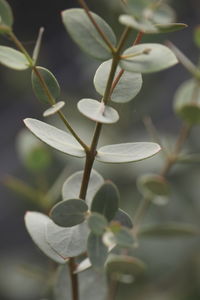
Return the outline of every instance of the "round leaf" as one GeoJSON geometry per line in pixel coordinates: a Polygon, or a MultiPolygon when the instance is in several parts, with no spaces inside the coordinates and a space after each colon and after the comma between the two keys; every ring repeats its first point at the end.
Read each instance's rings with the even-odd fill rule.
{"type": "MultiPolygon", "coordinates": [[[[115,241],[116,245],[119,245],[117,246],[128,248],[133,246],[134,241],[133,237],[131,233],[128,229],[124,227],[120,227],[118,231],[117,229],[116,232],[113,232],[115,237],[115,241]]],[[[112,226],[111,229],[112,231],[112,226]]]]}
{"type": "Polygon", "coordinates": [[[144,226],[140,229],[139,235],[143,237],[162,238],[170,238],[187,237],[200,236],[200,229],[190,224],[172,223],[168,223],[170,224],[160,224],[156,225],[144,226]]]}
{"type": "MultiPolygon", "coordinates": [[[[79,196],[79,191],[80,191],[83,174],[83,171],[78,171],[73,174],[67,179],[63,185],[62,191],[62,195],[63,199],[69,199],[78,198],[79,196]]],[[[102,185],[104,183],[104,179],[103,178],[98,172],[93,169],[91,173],[91,174],[87,191],[86,200],[87,205],[90,207],[93,198],[96,193],[102,185]]]]}
{"type": "Polygon", "coordinates": [[[62,109],[65,105],[65,102],[61,101],[59,102],[58,102],[48,109],[43,113],[43,116],[46,117],[50,116],[56,113],[62,109]]]}
{"type": "Polygon", "coordinates": [[[52,221],[47,224],[46,229],[46,239],[50,246],[61,256],[65,258],[78,256],[86,251],[87,246],[88,232],[88,227],[86,223],[84,223],[68,228],[64,228],[57,225],[52,221]]]}
{"type": "Polygon", "coordinates": [[[106,105],[102,102],[101,103],[98,101],[91,99],[83,99],[78,102],[78,108],[81,113],[85,116],[94,121],[97,122],[105,124],[110,124],[115,123],[119,120],[119,116],[117,111],[111,107],[106,105]]]}
{"type": "Polygon", "coordinates": [[[118,281],[126,282],[128,274],[130,277],[128,278],[130,282],[134,281],[135,277],[139,276],[144,272],[146,268],[144,263],[140,260],[139,259],[123,255],[118,255],[110,254],[106,263],[106,270],[109,275],[115,280],[120,280],[118,281]]]}
{"type": "Polygon", "coordinates": [[[160,44],[150,44],[146,43],[148,44],[143,44],[131,47],[125,51],[122,55],[122,59],[120,63],[121,68],[127,70],[125,71],[144,73],[150,73],[160,71],[168,68],[174,66],[178,62],[176,57],[172,51],[167,47],[160,44]]]}
{"type": "Polygon", "coordinates": [[[100,214],[96,213],[92,213],[88,219],[88,225],[90,229],[93,233],[97,235],[101,235],[103,234],[105,230],[108,225],[108,223],[104,216],[100,214]]]}
{"type": "Polygon", "coordinates": [[[200,122],[200,87],[198,82],[193,79],[185,82],[179,87],[175,95],[175,97],[174,108],[176,112],[181,118],[187,122],[192,125],[199,124],[200,122]]]}
{"type": "Polygon", "coordinates": [[[133,228],[133,224],[131,218],[126,212],[121,209],[118,209],[118,210],[115,215],[113,219],[113,221],[118,222],[123,226],[128,228],[131,229],[133,228]]]}
{"type": "Polygon", "coordinates": [[[35,243],[44,253],[46,255],[56,262],[62,264],[66,262],[64,258],[57,253],[57,252],[53,250],[47,242],[45,237],[45,233],[46,225],[52,220],[45,215],[38,212],[27,212],[25,216],[25,224],[28,231],[31,237],[35,243]]]}
{"type": "Polygon", "coordinates": [[[74,156],[79,157],[83,157],[85,156],[85,152],[84,150],[76,140],[75,138],[66,132],[63,131],[55,127],[38,120],[29,118],[24,120],[24,122],[27,127],[34,135],[47,144],[52,147],[64,153],[74,156]]]}
{"type": "MultiPolygon", "coordinates": [[[[13,24],[13,14],[10,6],[7,1],[3,0],[0,0],[0,28],[2,24],[3,25],[4,25],[11,28],[13,24]]],[[[0,31],[1,33],[1,28],[0,31]]]]}
{"type": "Polygon", "coordinates": [[[84,200],[77,199],[68,199],[70,200],[65,200],[58,203],[53,207],[50,213],[50,216],[53,221],[58,225],[64,227],[71,227],[77,225],[81,223],[85,220],[86,212],[88,211],[88,207],[84,200]]]}
{"type": "Polygon", "coordinates": [[[87,251],[88,255],[93,267],[97,269],[102,269],[107,258],[108,253],[108,249],[107,248],[102,241],[102,236],[98,236],[92,233],[91,232],[88,238],[87,249],[87,251]]]}
{"type": "Polygon", "coordinates": [[[150,157],[154,155],[160,151],[161,149],[159,145],[155,143],[144,142],[140,142],[138,143],[128,143],[112,145],[105,146],[99,149],[96,158],[98,161],[106,163],[128,163],[142,160],[150,157]]]}
{"type": "Polygon", "coordinates": [[[101,186],[94,197],[91,207],[91,211],[99,213],[105,216],[108,221],[111,221],[114,217],[118,209],[120,196],[117,188],[114,184],[110,182],[107,182],[101,186]]]}
{"type": "MultiPolygon", "coordinates": [[[[39,73],[44,80],[49,91],[51,95],[54,99],[57,99],[60,95],[60,87],[58,82],[54,75],[48,70],[42,67],[37,66],[36,68],[39,73]]],[[[48,97],[44,88],[41,84],[41,82],[37,75],[36,75],[34,71],[32,71],[32,86],[36,97],[41,101],[47,103],[49,103],[49,97],[48,97]]]]}
{"type": "Polygon", "coordinates": [[[154,195],[162,196],[166,196],[169,195],[170,191],[170,187],[168,182],[167,182],[165,178],[159,175],[148,174],[141,176],[138,180],[138,186],[142,193],[151,193],[154,195]]]}
{"type": "MultiPolygon", "coordinates": [[[[123,103],[127,102],[131,100],[138,94],[141,89],[142,85],[142,78],[141,74],[140,74],[129,72],[124,71],[122,75],[111,96],[111,101],[119,103],[123,103]]],[[[109,75],[111,67],[111,60],[110,60],[101,64],[99,68],[97,70],[94,79],[94,84],[96,89],[99,94],[103,96],[105,91],[107,82],[109,75]]],[[[119,66],[116,72],[115,79],[113,80],[115,80],[122,70],[119,66]]]]}
{"type": "Polygon", "coordinates": [[[23,53],[19,52],[19,51],[9,47],[5,46],[0,46],[0,64],[2,64],[12,69],[19,70],[24,70],[28,68],[29,68],[29,66],[26,58],[23,53]]]}
{"type": "MultiPolygon", "coordinates": [[[[111,58],[112,54],[110,50],[90,20],[83,9],[75,8],[69,9],[62,12],[62,19],[65,27],[68,32],[72,38],[78,45],[81,49],[90,55],[96,58],[101,60],[105,60],[111,58]]],[[[101,29],[104,34],[108,39],[114,47],[116,43],[116,38],[112,30],[108,24],[104,20],[94,13],[91,14],[95,21],[101,29]]]]}

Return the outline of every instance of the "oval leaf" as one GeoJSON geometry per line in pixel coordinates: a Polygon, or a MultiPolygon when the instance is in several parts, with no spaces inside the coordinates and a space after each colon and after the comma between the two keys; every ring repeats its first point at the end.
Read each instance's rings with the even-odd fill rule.
{"type": "MultiPolygon", "coordinates": [[[[119,230],[117,230],[113,232],[115,237],[115,244],[118,246],[128,248],[133,246],[134,241],[133,237],[131,233],[128,229],[124,227],[120,227],[119,230]]],[[[112,228],[111,229],[112,231],[112,228]]]]}
{"type": "Polygon", "coordinates": [[[96,158],[98,161],[106,163],[127,163],[139,161],[150,157],[154,155],[159,152],[161,148],[158,144],[154,143],[144,142],[140,142],[138,143],[128,143],[112,145],[105,146],[99,149],[96,158]]]}
{"type": "Polygon", "coordinates": [[[42,39],[44,31],[44,29],[42,26],[39,31],[35,46],[34,48],[32,57],[34,62],[36,62],[38,58],[41,46],[42,39]]]}
{"type": "Polygon", "coordinates": [[[93,233],[94,234],[98,235],[102,235],[103,234],[105,230],[108,225],[108,223],[104,216],[100,214],[96,213],[92,213],[88,219],[88,225],[90,229],[93,233]]]}
{"type": "Polygon", "coordinates": [[[102,241],[102,236],[98,236],[92,233],[91,232],[88,238],[87,249],[87,251],[88,255],[93,267],[97,269],[102,269],[107,258],[108,253],[108,249],[104,244],[102,241]]]}
{"type": "Polygon", "coordinates": [[[168,223],[170,224],[160,224],[156,225],[144,226],[140,229],[139,235],[143,237],[162,238],[170,238],[187,237],[200,236],[200,229],[190,224],[172,223],[168,223]]]}
{"type": "Polygon", "coordinates": [[[122,209],[118,209],[118,210],[115,215],[113,219],[113,221],[118,222],[123,226],[128,228],[131,229],[133,228],[133,223],[130,216],[124,211],[122,209]]]}
{"type": "Polygon", "coordinates": [[[84,223],[68,228],[64,228],[57,225],[52,221],[47,224],[46,229],[46,239],[49,245],[61,256],[65,258],[78,256],[86,251],[87,246],[88,232],[89,232],[88,227],[86,223],[84,223]]]}
{"type": "Polygon", "coordinates": [[[113,183],[109,182],[105,182],[99,189],[94,197],[91,207],[91,211],[99,213],[105,216],[108,221],[111,221],[114,217],[118,209],[120,196],[117,188],[113,183]]]}
{"type": "Polygon", "coordinates": [[[66,154],[67,154],[78,157],[84,157],[85,155],[84,149],[81,147],[74,137],[67,133],[55,127],[38,120],[29,118],[24,120],[24,122],[27,127],[34,135],[47,144],[52,147],[66,154]]]}
{"type": "Polygon", "coordinates": [[[66,262],[64,258],[54,251],[47,242],[46,240],[45,233],[46,225],[52,220],[45,215],[38,212],[27,212],[25,216],[25,224],[28,231],[31,237],[35,243],[44,253],[46,255],[56,262],[62,264],[66,262]]]}
{"type": "Polygon", "coordinates": [[[115,123],[119,120],[119,116],[117,111],[113,108],[104,104],[103,102],[99,103],[101,102],[91,99],[83,99],[78,102],[78,108],[81,113],[85,116],[94,121],[97,122],[105,124],[110,124],[115,123]]]}
{"type": "MultiPolygon", "coordinates": [[[[37,66],[36,68],[45,82],[48,89],[53,99],[57,99],[60,95],[60,87],[58,82],[54,75],[48,70],[42,67],[37,66]]],[[[41,82],[38,77],[35,73],[36,72],[32,71],[32,86],[36,97],[41,101],[47,103],[49,103],[49,97],[48,97],[45,89],[41,84],[41,82]]]]}
{"type": "MultiPolygon", "coordinates": [[[[124,71],[118,82],[111,95],[111,101],[119,103],[123,103],[127,102],[131,100],[138,94],[141,89],[142,85],[142,78],[141,74],[140,74],[129,72],[124,71]]],[[[101,64],[99,68],[98,68],[94,77],[94,84],[96,89],[99,94],[103,96],[105,91],[107,82],[109,75],[111,67],[111,60],[110,60],[101,64]]],[[[118,66],[116,73],[114,81],[117,80],[118,77],[122,71],[123,70],[119,67],[118,66]]]]}
{"type": "Polygon", "coordinates": [[[19,70],[24,70],[28,68],[29,68],[29,66],[26,58],[25,55],[17,50],[14,49],[6,46],[0,46],[0,64],[2,64],[12,69],[19,70]]]}
{"type": "Polygon", "coordinates": [[[168,24],[156,24],[156,28],[158,29],[159,33],[165,33],[178,31],[183,29],[187,27],[188,27],[188,25],[183,23],[172,23],[168,24]]]}
{"type": "MultiPolygon", "coordinates": [[[[101,60],[105,60],[111,58],[112,54],[110,50],[90,20],[83,9],[75,8],[69,9],[62,12],[62,19],[65,27],[68,32],[72,38],[78,45],[81,49],[90,55],[96,58],[101,60]]],[[[116,38],[112,30],[108,24],[104,20],[94,13],[90,12],[95,21],[101,29],[104,34],[108,39],[114,47],[116,43],[116,38]]]]}
{"type": "Polygon", "coordinates": [[[148,73],[160,71],[168,68],[178,63],[177,59],[173,52],[167,47],[160,44],[150,44],[146,43],[148,44],[143,44],[135,46],[132,47],[128,49],[123,53],[122,58],[123,58],[120,63],[121,68],[131,72],[148,73]]]}
{"type": "Polygon", "coordinates": [[[109,275],[115,280],[118,280],[126,283],[127,277],[128,274],[130,277],[129,279],[131,283],[135,278],[139,276],[144,272],[146,268],[144,263],[140,260],[139,259],[123,255],[118,255],[110,254],[106,263],[106,270],[109,275]]]}
{"type": "Polygon", "coordinates": [[[179,87],[175,95],[175,99],[174,106],[175,111],[181,118],[187,122],[192,125],[200,123],[200,87],[198,82],[193,79],[185,82],[179,87]]]}
{"type": "Polygon", "coordinates": [[[147,193],[151,193],[154,195],[162,196],[166,196],[169,195],[170,191],[170,187],[168,182],[167,182],[165,178],[159,175],[149,174],[148,174],[140,177],[139,176],[138,182],[138,186],[141,192],[145,194],[147,193]]]}
{"type": "MultiPolygon", "coordinates": [[[[73,174],[67,179],[63,185],[62,191],[62,195],[63,199],[68,199],[79,198],[79,191],[80,191],[83,174],[83,171],[78,171],[73,174]]],[[[86,202],[90,208],[90,206],[93,198],[96,193],[102,185],[104,183],[104,179],[103,178],[98,172],[93,169],[91,173],[91,174],[87,191],[86,198],[86,202]]]]}
{"type": "MultiPolygon", "coordinates": [[[[3,0],[0,0],[0,29],[2,24],[3,25],[4,25],[10,28],[12,27],[13,23],[13,14],[10,6],[7,1],[3,0]]],[[[1,28],[0,31],[1,33],[1,28]]]]}
{"type": "Polygon", "coordinates": [[[76,199],[68,199],[70,200],[65,200],[58,203],[53,207],[50,213],[50,216],[53,221],[58,225],[64,227],[71,227],[77,225],[85,221],[86,212],[88,211],[88,207],[84,200],[76,199]]]}
{"type": "Polygon", "coordinates": [[[124,25],[142,32],[146,34],[152,34],[159,33],[158,29],[156,27],[152,22],[147,19],[138,19],[138,20],[132,16],[128,15],[121,15],[119,18],[119,22],[124,25]]]}
{"type": "Polygon", "coordinates": [[[62,109],[65,105],[65,102],[61,101],[59,102],[58,102],[48,109],[43,113],[43,116],[46,117],[50,116],[56,113],[62,109]]]}

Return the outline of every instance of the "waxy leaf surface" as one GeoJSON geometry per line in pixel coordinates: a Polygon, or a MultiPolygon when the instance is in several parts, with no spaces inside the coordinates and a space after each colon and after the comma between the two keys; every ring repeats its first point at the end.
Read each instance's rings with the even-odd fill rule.
{"type": "Polygon", "coordinates": [[[50,116],[56,113],[62,109],[65,105],[65,102],[61,101],[58,102],[48,109],[43,113],[43,116],[46,117],[50,116]]]}
{"type": "MultiPolygon", "coordinates": [[[[130,72],[124,71],[118,82],[111,95],[111,101],[119,103],[123,103],[127,102],[131,100],[138,94],[141,89],[142,85],[142,78],[141,74],[137,73],[130,72]]],[[[111,60],[108,60],[100,65],[100,66],[97,70],[94,79],[94,84],[96,89],[99,94],[103,96],[105,91],[107,82],[109,75],[111,67],[111,60]]],[[[116,80],[122,71],[122,69],[118,66],[115,76],[114,82],[116,80]]]]}
{"type": "Polygon", "coordinates": [[[92,120],[103,124],[110,124],[115,123],[119,120],[119,116],[117,111],[113,108],[104,104],[102,101],[102,103],[98,101],[91,99],[83,99],[78,102],[78,109],[83,115],[92,120]]]}
{"type": "Polygon", "coordinates": [[[36,62],[38,58],[41,46],[43,34],[44,33],[44,29],[42,26],[39,31],[35,46],[34,48],[32,57],[34,62],[36,62]]]}
{"type": "MultiPolygon", "coordinates": [[[[43,79],[53,99],[57,99],[60,95],[60,89],[59,84],[55,77],[48,69],[41,67],[37,66],[36,69],[43,79]]],[[[32,86],[36,97],[41,101],[45,103],[49,103],[50,101],[49,97],[47,95],[46,90],[42,85],[41,81],[38,77],[34,71],[32,71],[32,86]]]]}
{"type": "Polygon", "coordinates": [[[51,247],[47,242],[45,234],[46,226],[49,222],[52,222],[50,218],[43,214],[38,212],[27,212],[25,216],[25,224],[28,231],[31,237],[35,243],[41,250],[42,252],[56,262],[62,264],[64,264],[66,261],[54,250],[51,247]]]}
{"type": "Polygon", "coordinates": [[[123,226],[128,228],[131,229],[133,228],[133,223],[130,216],[124,211],[122,209],[118,209],[118,210],[115,215],[113,219],[113,221],[117,221],[118,222],[123,226]]]}
{"type": "Polygon", "coordinates": [[[161,149],[159,145],[155,143],[144,142],[140,142],[138,143],[128,143],[112,145],[108,145],[103,147],[99,149],[97,154],[96,159],[101,162],[108,163],[127,163],[139,161],[150,157],[154,155],[160,151],[161,149]]]}
{"type": "Polygon", "coordinates": [[[29,66],[26,58],[23,53],[19,52],[19,51],[9,47],[5,46],[0,46],[0,64],[2,64],[9,68],[17,70],[24,70],[28,68],[29,68],[29,66]]]}
{"type": "MultiPolygon", "coordinates": [[[[0,0],[0,28],[2,24],[3,25],[6,25],[4,26],[12,27],[13,23],[13,16],[11,8],[7,1],[3,0],[0,0]]],[[[1,32],[1,28],[0,30],[1,32]]]]}
{"type": "MultiPolygon", "coordinates": [[[[101,60],[105,60],[111,58],[112,54],[110,50],[105,42],[100,35],[83,9],[73,8],[74,9],[69,9],[62,12],[62,19],[65,27],[68,32],[74,41],[78,44],[81,49],[90,55],[96,58],[101,60]]],[[[90,12],[95,21],[101,29],[104,34],[108,39],[114,47],[116,43],[116,38],[112,30],[108,24],[100,17],[94,13],[90,12]]]]}
{"type": "Polygon", "coordinates": [[[99,236],[92,233],[91,232],[88,238],[87,249],[87,251],[88,255],[93,267],[97,269],[102,269],[107,258],[108,253],[108,249],[104,244],[102,240],[102,236],[99,236]]]}
{"type": "Polygon", "coordinates": [[[78,143],[75,138],[66,132],[59,129],[53,126],[43,122],[35,119],[28,118],[24,120],[24,122],[27,127],[34,135],[47,144],[52,147],[66,154],[67,154],[78,157],[84,157],[85,155],[84,149],[78,143]]]}
{"type": "Polygon", "coordinates": [[[50,213],[50,216],[53,221],[58,225],[64,227],[71,227],[77,225],[81,223],[85,220],[85,215],[88,210],[88,207],[85,201],[78,199],[69,199],[60,202],[55,205],[52,209],[50,213]]]}
{"type": "Polygon", "coordinates": [[[127,70],[125,71],[144,73],[150,73],[160,71],[168,68],[173,66],[178,63],[178,61],[176,57],[172,51],[167,47],[163,45],[159,44],[153,44],[145,43],[147,44],[142,44],[128,48],[122,55],[123,58],[120,63],[121,68],[127,70]]]}
{"type": "Polygon", "coordinates": [[[118,209],[120,196],[117,188],[113,183],[109,182],[105,182],[100,188],[97,192],[92,202],[91,209],[92,212],[96,212],[101,214],[105,216],[108,221],[111,221],[114,217],[118,209]]]}
{"type": "Polygon", "coordinates": [[[104,216],[98,213],[92,213],[88,219],[88,225],[92,232],[97,235],[101,235],[103,234],[105,230],[108,225],[108,223],[104,216]]]}

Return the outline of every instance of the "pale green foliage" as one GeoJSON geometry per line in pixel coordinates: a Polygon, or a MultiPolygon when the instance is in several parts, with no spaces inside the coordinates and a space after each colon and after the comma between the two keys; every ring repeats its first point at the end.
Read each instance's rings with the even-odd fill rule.
{"type": "Polygon", "coordinates": [[[27,69],[29,67],[28,63],[24,54],[12,48],[5,46],[0,46],[0,63],[12,69],[19,70],[19,71],[27,69]]]}
{"type": "Polygon", "coordinates": [[[65,106],[65,102],[61,101],[58,102],[51,107],[44,111],[43,116],[46,117],[50,116],[55,114],[59,111],[65,106]]]}
{"type": "Polygon", "coordinates": [[[2,28],[2,26],[7,26],[8,28],[12,27],[14,19],[13,21],[13,14],[11,9],[7,1],[3,0],[0,0],[0,34],[2,30],[3,33],[5,31],[2,28]]]}

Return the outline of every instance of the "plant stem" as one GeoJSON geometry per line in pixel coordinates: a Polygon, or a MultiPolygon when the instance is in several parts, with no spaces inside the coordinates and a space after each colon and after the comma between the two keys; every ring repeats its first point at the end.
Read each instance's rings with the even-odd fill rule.
{"type": "Polygon", "coordinates": [[[69,261],[69,269],[70,273],[71,281],[72,290],[73,300],[79,300],[79,296],[78,279],[78,274],[74,273],[75,269],[76,269],[76,265],[75,260],[74,258],[70,258],[69,261]]]}
{"type": "Polygon", "coordinates": [[[84,0],[78,0],[78,1],[80,5],[81,6],[82,6],[85,11],[85,12],[92,23],[96,29],[99,34],[110,49],[113,54],[114,52],[115,54],[116,50],[111,43],[105,34],[99,26],[93,17],[89,9],[89,8],[84,0]]]}

